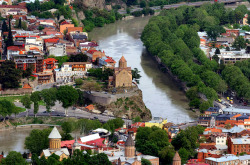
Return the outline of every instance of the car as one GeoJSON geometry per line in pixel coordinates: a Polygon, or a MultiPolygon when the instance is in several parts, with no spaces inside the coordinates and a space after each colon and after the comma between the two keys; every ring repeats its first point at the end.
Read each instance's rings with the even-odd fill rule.
{"type": "Polygon", "coordinates": [[[97,120],[99,118],[95,116],[94,119],[97,120]]]}
{"type": "Polygon", "coordinates": [[[47,111],[42,112],[45,113],[47,113],[47,111]]]}
{"type": "Polygon", "coordinates": [[[218,102],[221,103],[222,102],[221,99],[218,99],[218,102]]]}

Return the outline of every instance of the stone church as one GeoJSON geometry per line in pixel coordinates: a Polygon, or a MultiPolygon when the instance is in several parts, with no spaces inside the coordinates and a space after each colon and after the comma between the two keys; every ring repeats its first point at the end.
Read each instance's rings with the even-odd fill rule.
{"type": "Polygon", "coordinates": [[[131,87],[132,85],[132,74],[131,67],[127,67],[127,62],[123,55],[119,61],[119,66],[114,69],[114,75],[109,77],[109,87],[131,87]]]}

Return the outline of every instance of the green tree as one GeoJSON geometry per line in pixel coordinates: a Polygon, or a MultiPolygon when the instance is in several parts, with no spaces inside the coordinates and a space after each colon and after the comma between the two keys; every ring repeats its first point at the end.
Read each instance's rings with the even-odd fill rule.
{"type": "Polygon", "coordinates": [[[206,28],[206,30],[208,37],[214,41],[216,41],[216,39],[220,34],[221,33],[225,32],[225,29],[222,27],[217,25],[215,26],[211,26],[206,28]]]}
{"type": "Polygon", "coordinates": [[[144,165],[152,165],[152,164],[149,160],[142,158],[141,160],[141,164],[144,165]]]}
{"type": "Polygon", "coordinates": [[[200,108],[199,106],[201,112],[203,112],[208,109],[208,108],[212,106],[211,102],[209,101],[204,101],[200,104],[200,108]]]}
{"type": "Polygon", "coordinates": [[[26,95],[22,97],[20,101],[24,107],[25,107],[27,112],[26,117],[28,117],[28,114],[29,110],[27,110],[31,108],[31,106],[32,102],[30,96],[28,95],[26,95]]]}
{"type": "Polygon", "coordinates": [[[57,98],[62,104],[62,105],[65,109],[65,115],[67,115],[68,114],[67,109],[72,106],[77,102],[79,96],[77,91],[71,86],[60,86],[57,91],[57,98]]]}
{"type": "Polygon", "coordinates": [[[142,0],[140,3],[140,7],[142,8],[146,7],[147,4],[146,1],[142,0]]]}
{"type": "Polygon", "coordinates": [[[80,78],[79,78],[75,80],[76,85],[80,86],[81,85],[83,84],[83,80],[80,78]]]}
{"type": "Polygon", "coordinates": [[[139,80],[141,77],[140,73],[139,75],[140,71],[136,68],[135,67],[132,71],[132,79],[136,81],[136,83],[140,84],[139,83],[139,80]]]}
{"type": "Polygon", "coordinates": [[[170,144],[167,146],[166,146],[160,151],[159,152],[160,161],[164,163],[165,164],[171,164],[174,156],[175,154],[175,152],[174,147],[170,144]]]}
{"type": "Polygon", "coordinates": [[[18,88],[19,86],[19,82],[21,78],[21,76],[20,71],[16,69],[16,66],[14,62],[12,61],[7,60],[5,61],[1,64],[0,71],[0,83],[2,84],[2,88],[18,88]]]}
{"type": "Polygon", "coordinates": [[[11,102],[5,99],[1,100],[0,101],[0,114],[4,119],[5,121],[6,116],[8,115],[10,116],[14,111],[15,113],[16,106],[11,102]]]}
{"type": "Polygon", "coordinates": [[[21,18],[19,18],[18,25],[17,27],[20,28],[22,28],[22,23],[21,18]]]}
{"type": "Polygon", "coordinates": [[[9,24],[8,35],[7,44],[7,48],[9,46],[13,46],[14,45],[12,32],[11,27],[11,23],[10,22],[13,17],[11,14],[9,17],[9,24]]]}
{"type": "Polygon", "coordinates": [[[6,23],[4,19],[3,21],[2,28],[2,32],[7,32],[8,30],[7,24],[6,23]]]}
{"type": "Polygon", "coordinates": [[[33,129],[30,133],[30,135],[29,136],[25,138],[25,148],[30,150],[29,151],[33,154],[35,154],[40,155],[43,149],[47,149],[49,146],[49,139],[48,137],[52,129],[45,129],[41,130],[37,129],[33,129]]]}
{"type": "Polygon", "coordinates": [[[142,154],[147,154],[157,156],[159,156],[159,152],[165,147],[169,146],[170,144],[168,141],[168,136],[166,132],[166,131],[156,127],[148,128],[150,127],[140,127],[137,132],[136,137],[136,141],[135,145],[138,151],[144,153],[142,154]]]}
{"type": "Polygon", "coordinates": [[[62,136],[63,138],[61,139],[66,140],[72,140],[73,139],[71,135],[70,134],[74,129],[74,123],[69,121],[65,121],[67,122],[63,122],[61,126],[63,131],[64,131],[64,135],[62,136]]]}
{"type": "Polygon", "coordinates": [[[54,106],[57,99],[57,92],[56,88],[51,88],[49,89],[45,89],[41,91],[41,96],[46,106],[47,113],[48,112],[50,112],[51,107],[54,106]]]}
{"type": "Polygon", "coordinates": [[[142,120],[140,116],[136,116],[138,117],[133,118],[133,123],[142,122],[142,120]]]}
{"type": "Polygon", "coordinates": [[[185,148],[180,148],[180,150],[178,152],[181,158],[182,164],[185,164],[189,158],[190,154],[185,148]]]}
{"type": "Polygon", "coordinates": [[[32,102],[34,103],[34,117],[36,117],[36,115],[39,110],[39,100],[40,102],[42,98],[41,97],[41,92],[37,91],[35,92],[33,92],[30,97],[32,102]]]}
{"type": "Polygon", "coordinates": [[[232,46],[233,47],[237,50],[240,50],[246,48],[246,42],[244,38],[242,37],[244,36],[240,36],[236,38],[232,46]]]}
{"type": "Polygon", "coordinates": [[[2,159],[1,164],[4,165],[26,165],[28,164],[24,158],[23,158],[21,153],[14,151],[10,151],[6,157],[7,158],[2,159]]]}

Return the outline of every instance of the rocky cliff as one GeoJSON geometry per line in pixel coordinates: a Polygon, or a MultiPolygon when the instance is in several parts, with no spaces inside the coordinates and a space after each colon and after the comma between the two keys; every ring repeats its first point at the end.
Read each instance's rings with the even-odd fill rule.
{"type": "Polygon", "coordinates": [[[142,98],[142,91],[138,89],[136,92],[139,94],[129,97],[125,97],[117,99],[117,101],[103,107],[103,108],[112,112],[117,117],[127,117],[130,119],[132,119],[138,116],[144,121],[148,121],[151,120],[152,116],[150,111],[145,105],[142,98]]]}
{"type": "Polygon", "coordinates": [[[104,9],[105,7],[105,0],[75,0],[75,2],[73,2],[79,6],[77,7],[84,9],[93,8],[95,7],[99,9],[104,9]]]}

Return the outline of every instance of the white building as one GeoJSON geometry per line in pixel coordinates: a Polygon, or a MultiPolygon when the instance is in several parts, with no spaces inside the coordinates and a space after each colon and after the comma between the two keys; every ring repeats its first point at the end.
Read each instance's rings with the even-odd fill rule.
{"type": "MultiPolygon", "coordinates": [[[[240,61],[248,59],[250,59],[250,54],[247,54],[245,50],[246,49],[243,49],[239,51],[227,51],[224,49],[220,49],[220,54],[217,54],[220,59],[224,61],[224,63],[235,63],[236,61],[240,61]]],[[[211,58],[214,54],[215,56],[215,50],[217,49],[211,49],[213,50],[209,53],[210,55],[211,58]]]]}
{"type": "Polygon", "coordinates": [[[83,78],[86,74],[88,69],[92,68],[92,63],[86,62],[66,62],[64,63],[63,63],[60,70],[55,70],[55,81],[58,82],[72,82],[74,79],[79,78],[83,78]]]}
{"type": "Polygon", "coordinates": [[[55,46],[52,46],[48,48],[49,54],[49,55],[53,55],[57,57],[58,56],[62,56],[66,55],[66,44],[58,43],[59,44],[55,44],[55,46]]]}
{"type": "Polygon", "coordinates": [[[212,141],[216,143],[216,145],[226,145],[227,138],[227,134],[223,133],[217,133],[213,134],[210,136],[212,141]]]}

